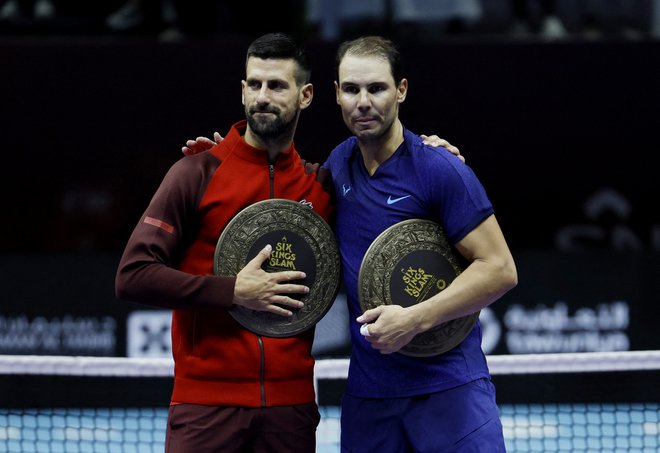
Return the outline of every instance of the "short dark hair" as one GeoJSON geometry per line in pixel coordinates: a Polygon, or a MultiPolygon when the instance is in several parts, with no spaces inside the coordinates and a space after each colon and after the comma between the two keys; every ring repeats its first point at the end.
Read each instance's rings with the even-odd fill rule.
{"type": "Polygon", "coordinates": [[[309,82],[311,78],[311,68],[308,56],[306,51],[292,36],[282,33],[268,33],[258,38],[251,43],[247,51],[246,66],[248,58],[253,57],[264,59],[292,59],[297,63],[298,69],[295,75],[296,81],[299,86],[309,82]]]}
{"type": "Polygon", "coordinates": [[[402,70],[401,56],[399,50],[393,42],[380,36],[365,36],[352,40],[343,42],[338,49],[336,57],[336,73],[337,81],[339,81],[339,66],[341,62],[346,55],[379,57],[387,61],[390,65],[391,73],[396,84],[399,84],[403,77],[402,70]]]}

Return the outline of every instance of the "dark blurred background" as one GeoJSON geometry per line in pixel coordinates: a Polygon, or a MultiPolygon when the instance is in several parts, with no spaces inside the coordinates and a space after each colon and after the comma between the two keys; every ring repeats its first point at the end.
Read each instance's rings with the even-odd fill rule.
{"type": "MultiPolygon", "coordinates": [[[[400,44],[411,89],[400,114],[406,126],[419,133],[436,134],[457,145],[486,187],[519,267],[520,285],[482,314],[487,353],[564,352],[660,348],[655,321],[660,315],[660,237],[659,180],[655,154],[660,150],[660,0],[604,0],[342,1],[306,0],[235,2],[207,0],[193,2],[141,0],[134,1],[0,0],[0,128],[2,215],[0,237],[0,354],[19,354],[168,356],[168,314],[114,299],[114,272],[125,242],[168,167],[179,158],[186,139],[225,131],[243,116],[240,94],[246,48],[253,38],[270,31],[286,31],[305,41],[312,55],[315,96],[312,107],[302,114],[296,139],[297,148],[307,160],[323,161],[333,146],[348,135],[333,96],[334,51],[341,40],[369,33],[384,34],[400,44]]],[[[319,329],[318,356],[346,354],[345,315],[338,303],[319,329]]]]}

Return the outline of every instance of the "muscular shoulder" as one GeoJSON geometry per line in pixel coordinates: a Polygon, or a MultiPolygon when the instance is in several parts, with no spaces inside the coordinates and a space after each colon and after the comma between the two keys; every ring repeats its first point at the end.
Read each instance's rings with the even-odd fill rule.
{"type": "Polygon", "coordinates": [[[466,177],[472,177],[472,170],[457,157],[444,147],[435,147],[424,144],[421,137],[409,132],[406,135],[407,148],[416,172],[424,177],[425,180],[439,182],[446,182],[454,180],[460,180],[466,177]]]}

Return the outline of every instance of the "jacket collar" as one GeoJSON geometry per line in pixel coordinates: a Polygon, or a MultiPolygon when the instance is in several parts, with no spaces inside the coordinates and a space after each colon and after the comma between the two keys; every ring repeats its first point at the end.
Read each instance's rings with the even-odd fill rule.
{"type": "MultiPolygon", "coordinates": [[[[269,165],[267,150],[254,147],[248,144],[243,137],[247,128],[247,121],[243,120],[234,124],[222,142],[214,147],[213,150],[217,150],[218,153],[224,154],[223,149],[231,154],[256,165],[269,165]]],[[[295,149],[293,141],[291,145],[287,150],[281,151],[276,160],[275,164],[275,168],[283,168],[289,166],[295,162],[298,155],[295,149]]],[[[222,159],[222,154],[218,156],[222,159]]]]}

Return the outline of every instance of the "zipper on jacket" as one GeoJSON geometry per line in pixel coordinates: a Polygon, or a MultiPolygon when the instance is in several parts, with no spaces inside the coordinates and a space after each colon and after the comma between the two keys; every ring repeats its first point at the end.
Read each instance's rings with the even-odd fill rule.
{"type": "MultiPolygon", "coordinates": [[[[261,366],[260,369],[260,380],[261,402],[263,407],[267,406],[266,405],[265,382],[265,352],[262,337],[259,335],[257,336],[259,345],[261,366]]],[[[270,197],[271,199],[274,198],[274,185],[275,169],[273,163],[269,163],[269,175],[270,197]]]]}
{"type": "Polygon", "coordinates": [[[270,163],[272,164],[269,164],[269,168],[270,188],[270,198],[274,198],[274,176],[275,178],[274,164],[270,163]]]}
{"type": "Polygon", "coordinates": [[[260,380],[261,402],[263,407],[267,406],[266,405],[265,384],[265,352],[262,337],[258,335],[257,337],[259,346],[260,356],[260,380]]]}

